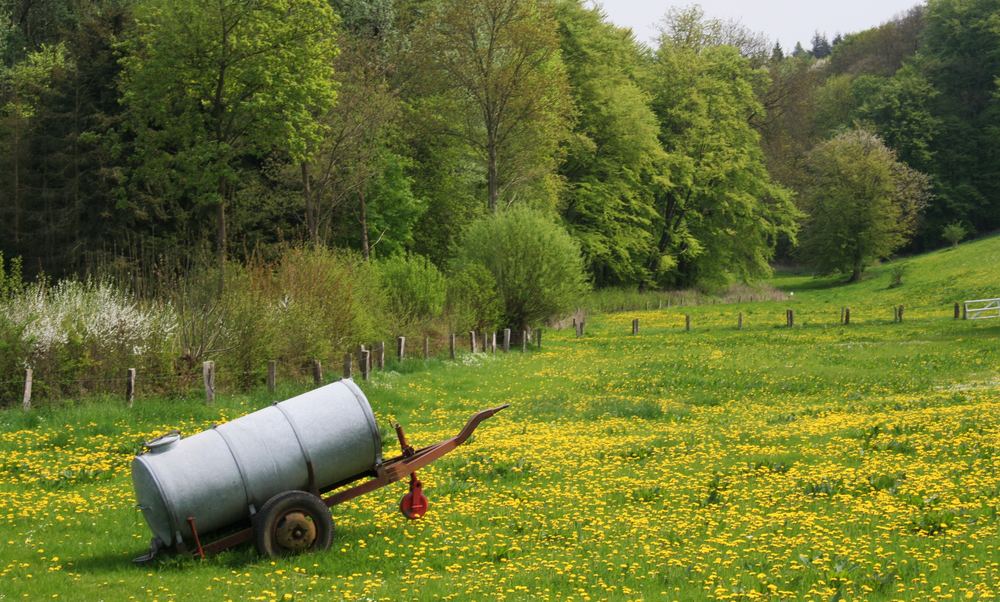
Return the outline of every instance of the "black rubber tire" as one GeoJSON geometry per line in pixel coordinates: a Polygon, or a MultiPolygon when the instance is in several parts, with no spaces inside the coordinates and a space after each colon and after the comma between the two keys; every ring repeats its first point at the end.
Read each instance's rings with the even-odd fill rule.
{"type": "Polygon", "coordinates": [[[332,542],[334,527],[330,511],[320,498],[307,492],[291,490],[277,494],[268,500],[254,516],[253,523],[255,546],[260,554],[267,557],[285,556],[303,552],[323,551],[329,548],[332,542]],[[284,547],[278,540],[276,533],[285,518],[292,513],[301,513],[311,520],[316,532],[315,537],[306,548],[295,550],[284,547]]]}

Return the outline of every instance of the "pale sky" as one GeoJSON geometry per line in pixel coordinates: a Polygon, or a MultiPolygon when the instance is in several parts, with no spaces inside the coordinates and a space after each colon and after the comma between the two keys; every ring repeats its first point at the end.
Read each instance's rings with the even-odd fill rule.
{"type": "Polygon", "coordinates": [[[658,24],[670,7],[684,7],[699,3],[708,17],[739,20],[752,30],[765,33],[770,38],[779,40],[787,54],[799,40],[808,51],[814,31],[826,32],[830,40],[838,33],[856,32],[882,23],[918,4],[922,4],[922,0],[845,0],[810,2],[799,0],[761,0],[755,1],[721,0],[599,0],[612,22],[632,29],[640,41],[649,42],[655,38],[658,24]]]}

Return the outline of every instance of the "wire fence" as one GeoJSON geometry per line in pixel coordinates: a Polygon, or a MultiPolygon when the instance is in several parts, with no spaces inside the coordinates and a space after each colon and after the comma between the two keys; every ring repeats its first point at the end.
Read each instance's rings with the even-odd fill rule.
{"type": "Polygon", "coordinates": [[[42,401],[52,401],[79,396],[108,396],[118,398],[131,405],[137,399],[168,396],[191,396],[203,393],[207,402],[212,402],[217,394],[246,392],[265,384],[272,393],[280,385],[321,385],[341,377],[367,379],[376,370],[396,370],[422,360],[454,360],[467,353],[495,353],[499,351],[523,351],[540,348],[541,329],[516,333],[507,329],[499,332],[470,331],[462,335],[452,333],[445,337],[428,335],[414,339],[401,336],[390,342],[382,341],[357,346],[337,357],[317,358],[306,362],[273,360],[266,361],[258,368],[242,370],[225,365],[217,370],[215,360],[207,359],[201,362],[188,362],[190,367],[156,371],[135,367],[119,368],[112,373],[106,367],[98,374],[65,376],[56,371],[27,368],[22,374],[0,380],[0,406],[10,407],[20,405],[27,411],[42,401]]]}
{"type": "MultiPolygon", "coordinates": [[[[272,393],[279,384],[312,385],[317,386],[331,381],[333,375],[364,379],[377,370],[397,370],[413,360],[455,360],[468,353],[493,353],[541,348],[543,330],[472,331],[410,338],[401,336],[390,342],[382,341],[357,346],[339,357],[317,358],[307,362],[272,360],[252,369],[242,370],[225,365],[217,372],[214,360],[207,359],[200,364],[191,361],[186,369],[174,369],[157,372],[133,367],[119,369],[112,373],[65,377],[51,371],[35,373],[30,367],[23,374],[0,379],[0,405],[14,406],[19,402],[26,411],[37,401],[88,395],[105,395],[118,397],[130,404],[137,398],[160,396],[190,396],[201,393],[208,402],[214,401],[215,394],[245,392],[265,384],[272,393]]],[[[579,311],[565,319],[549,325],[558,329],[573,327],[576,338],[586,336],[586,312],[579,311]]],[[[858,315],[847,306],[840,308],[839,325],[858,324],[858,315]]],[[[902,323],[909,315],[903,305],[891,306],[893,323],[902,323]]],[[[794,328],[798,325],[795,309],[785,309],[783,327],[794,328]]],[[[952,318],[956,320],[969,319],[964,304],[955,303],[952,318]]],[[[697,325],[690,314],[684,314],[683,331],[691,331],[697,325]]],[[[744,313],[738,312],[731,327],[744,330],[744,313]]],[[[703,332],[721,326],[717,317],[698,329],[703,332]]],[[[640,334],[640,318],[634,318],[630,325],[632,335],[640,334]]],[[[783,326],[773,321],[768,327],[783,326]]],[[[755,323],[760,323],[760,316],[755,316],[755,323]]]]}

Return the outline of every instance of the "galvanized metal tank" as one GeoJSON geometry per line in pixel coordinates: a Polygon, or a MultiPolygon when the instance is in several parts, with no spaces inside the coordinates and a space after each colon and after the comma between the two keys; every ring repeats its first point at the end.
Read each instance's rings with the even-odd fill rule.
{"type": "Polygon", "coordinates": [[[205,533],[234,524],[250,516],[272,496],[283,491],[307,489],[309,479],[307,465],[311,462],[317,488],[323,488],[372,470],[381,462],[381,439],[372,410],[362,391],[350,380],[341,380],[183,439],[176,433],[162,437],[147,444],[148,451],[136,457],[132,464],[132,475],[137,501],[151,530],[166,546],[190,540],[193,535],[186,519],[194,516],[198,532],[205,533]]]}

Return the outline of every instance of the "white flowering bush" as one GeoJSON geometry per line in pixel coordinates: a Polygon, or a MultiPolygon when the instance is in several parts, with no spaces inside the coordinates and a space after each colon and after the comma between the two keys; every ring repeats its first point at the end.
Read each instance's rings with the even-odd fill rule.
{"type": "Polygon", "coordinates": [[[23,367],[30,367],[35,371],[38,391],[43,392],[104,389],[103,384],[120,377],[127,367],[143,367],[147,373],[169,370],[174,335],[177,329],[177,317],[169,304],[144,302],[109,282],[85,282],[66,280],[51,287],[43,282],[27,286],[17,293],[0,300],[0,309],[7,324],[7,331],[17,333],[23,367]]]}

